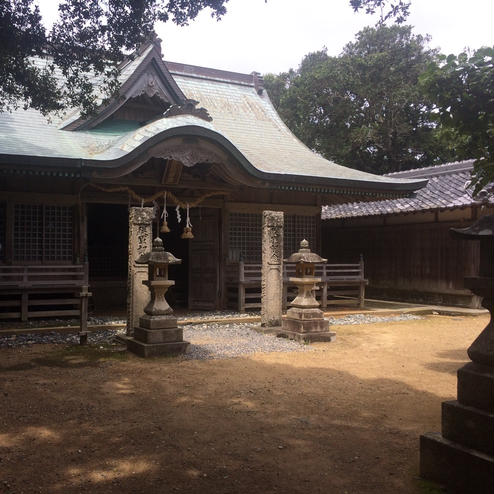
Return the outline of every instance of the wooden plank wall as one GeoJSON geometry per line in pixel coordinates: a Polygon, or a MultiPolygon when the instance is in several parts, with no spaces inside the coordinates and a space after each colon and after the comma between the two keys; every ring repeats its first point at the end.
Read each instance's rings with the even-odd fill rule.
{"type": "MultiPolygon", "coordinates": [[[[322,227],[322,253],[329,263],[340,262],[355,262],[360,254],[364,254],[365,268],[365,276],[369,281],[369,294],[382,294],[391,298],[421,302],[452,303],[472,306],[472,301],[468,291],[463,288],[463,277],[475,275],[478,271],[479,257],[479,247],[477,242],[454,239],[449,232],[450,227],[464,227],[465,223],[456,222],[389,225],[331,227],[331,222],[325,221],[322,227]],[[423,300],[418,300],[421,291],[423,295],[423,300]],[[408,298],[404,292],[409,292],[408,298]]],[[[473,300],[473,306],[478,305],[478,301],[473,300]]]]}

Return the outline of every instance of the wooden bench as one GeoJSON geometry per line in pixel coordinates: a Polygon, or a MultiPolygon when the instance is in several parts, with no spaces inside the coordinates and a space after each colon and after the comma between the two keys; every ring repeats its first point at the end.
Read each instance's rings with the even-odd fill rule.
{"type": "MultiPolygon", "coordinates": [[[[364,276],[364,264],[362,256],[358,263],[338,264],[319,263],[315,267],[315,276],[322,279],[315,287],[316,297],[321,302],[321,306],[324,310],[330,305],[348,305],[355,304],[362,308],[364,307],[365,293],[365,287],[368,283],[364,276]]],[[[247,309],[261,309],[261,295],[262,263],[248,263],[240,262],[227,265],[226,278],[227,306],[243,312],[247,309]]],[[[296,287],[288,280],[295,275],[295,265],[289,264],[283,264],[283,305],[285,309],[296,294],[296,287]]]]}
{"type": "Polygon", "coordinates": [[[245,263],[242,261],[227,265],[226,274],[226,287],[227,307],[234,308],[240,312],[245,312],[246,309],[261,309],[261,290],[262,264],[258,263],[245,263]]]}
{"type": "MultiPolygon", "coordinates": [[[[364,263],[362,255],[358,263],[334,264],[316,264],[315,271],[315,276],[321,280],[316,289],[316,298],[320,301],[322,309],[326,309],[330,305],[357,305],[361,308],[364,308],[365,296],[365,287],[369,282],[364,276],[364,263]]],[[[284,297],[285,309],[290,299],[291,301],[296,294],[296,286],[289,282],[289,278],[295,276],[295,265],[284,264],[284,287],[285,295],[284,297]]]]}
{"type": "Polygon", "coordinates": [[[88,309],[87,298],[90,294],[88,290],[88,264],[84,264],[58,265],[24,265],[18,266],[0,265],[0,319],[9,319],[16,318],[26,322],[29,318],[38,317],[77,316],[86,322],[88,309]]]}

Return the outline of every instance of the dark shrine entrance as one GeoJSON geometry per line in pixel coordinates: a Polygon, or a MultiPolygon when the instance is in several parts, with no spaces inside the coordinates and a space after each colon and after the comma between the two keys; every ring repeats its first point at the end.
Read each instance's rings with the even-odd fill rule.
{"type": "MultiPolygon", "coordinates": [[[[167,208],[168,214],[167,222],[171,231],[160,235],[164,242],[164,248],[182,260],[182,265],[170,265],[169,278],[175,281],[175,286],[169,289],[166,296],[172,308],[187,308],[191,310],[213,310],[219,308],[220,303],[219,290],[219,274],[220,216],[220,211],[217,209],[200,207],[191,209],[190,214],[194,239],[181,239],[185,224],[185,212],[181,209],[181,222],[178,224],[176,210],[172,208],[167,208]]],[[[157,221],[153,227],[153,235],[156,235],[157,221]]]]}
{"type": "Polygon", "coordinates": [[[125,309],[127,297],[128,244],[128,209],[126,205],[104,204],[87,204],[87,233],[90,289],[93,294],[91,302],[96,312],[108,309],[125,309]]]}
{"type": "Polygon", "coordinates": [[[190,266],[189,271],[189,309],[213,310],[220,307],[220,272],[220,210],[211,208],[197,208],[191,211],[191,220],[193,225],[194,239],[190,240],[189,251],[190,266]]]}
{"type": "MultiPolygon", "coordinates": [[[[185,212],[181,209],[181,220],[179,224],[175,208],[167,208],[168,214],[167,220],[170,232],[160,233],[157,218],[153,223],[153,239],[158,235],[163,239],[165,250],[169,251],[182,260],[182,264],[170,266],[169,276],[176,284],[167,293],[167,299],[172,308],[198,310],[213,310],[220,307],[220,230],[221,218],[219,209],[198,207],[190,210],[194,239],[181,239],[185,223],[185,212]]],[[[125,313],[127,300],[128,242],[128,205],[104,204],[87,204],[87,230],[90,288],[93,294],[91,302],[95,313],[103,315],[108,311],[125,313]]]]}

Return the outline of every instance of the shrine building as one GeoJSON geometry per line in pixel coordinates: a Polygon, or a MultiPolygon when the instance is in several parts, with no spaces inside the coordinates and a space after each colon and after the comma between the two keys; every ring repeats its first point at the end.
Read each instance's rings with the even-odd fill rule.
{"type": "MultiPolygon", "coordinates": [[[[285,212],[284,250],[287,255],[297,250],[303,237],[308,240],[313,251],[321,252],[321,205],[408,197],[426,184],[427,180],[377,176],[338,165],[311,151],[291,133],[273,108],[259,73],[244,74],[163,61],[159,40],[151,40],[120,65],[120,96],[98,107],[96,114],[84,119],[77,109],[69,109],[61,116],[45,117],[34,109],[0,113],[0,318],[25,318],[76,314],[78,301],[66,280],[76,280],[79,268],[88,274],[94,308],[125,307],[127,294],[129,207],[155,207],[154,235],[162,235],[166,249],[182,260],[169,275],[177,281],[169,302],[191,309],[218,309],[227,306],[225,272],[240,261],[261,262],[261,218],[263,209],[285,212]],[[182,238],[185,226],[190,226],[193,238],[182,238]],[[162,234],[164,220],[170,231],[162,234]]],[[[40,59],[36,62],[42,67],[47,61],[40,59]]]]}

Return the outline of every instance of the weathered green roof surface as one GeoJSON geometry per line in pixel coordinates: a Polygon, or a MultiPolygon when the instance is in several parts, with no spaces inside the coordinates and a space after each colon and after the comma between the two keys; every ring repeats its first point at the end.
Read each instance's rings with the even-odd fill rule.
{"type": "Polygon", "coordinates": [[[334,185],[361,186],[399,192],[412,191],[426,184],[424,180],[407,180],[373,175],[338,165],[313,152],[297,139],[284,124],[271,103],[266,91],[256,87],[253,75],[240,74],[162,61],[159,52],[151,44],[137,57],[122,67],[121,77],[122,87],[131,87],[139,73],[144,77],[149,77],[149,71],[166,72],[169,81],[170,75],[186,97],[200,102],[197,106],[206,108],[212,118],[210,122],[193,115],[179,115],[160,118],[139,128],[133,123],[124,124],[107,122],[99,128],[88,130],[62,130],[69,124],[78,120],[80,114],[74,110],[70,111],[62,118],[54,118],[50,121],[34,110],[21,110],[0,114],[0,160],[4,163],[14,157],[30,157],[29,162],[36,163],[36,158],[64,158],[68,160],[76,160],[84,166],[84,162],[91,161],[92,166],[99,163],[103,166],[113,160],[124,160],[129,154],[144,151],[151,141],[171,135],[200,135],[211,139],[226,147],[251,170],[261,175],[265,173],[283,178],[289,175],[303,177],[305,182],[309,177],[334,185]]]}

